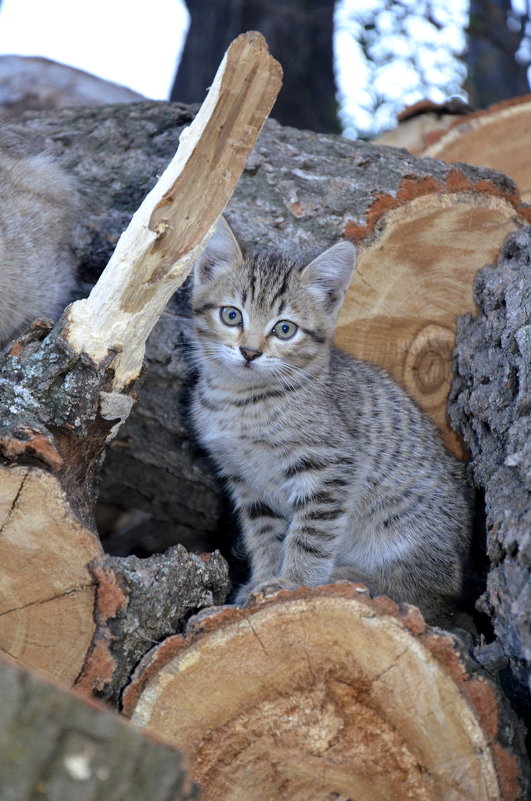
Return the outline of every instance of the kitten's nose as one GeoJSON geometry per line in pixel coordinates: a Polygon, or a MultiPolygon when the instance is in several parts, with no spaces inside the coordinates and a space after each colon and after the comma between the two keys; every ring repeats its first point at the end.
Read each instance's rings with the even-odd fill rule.
{"type": "Polygon", "coordinates": [[[256,359],[263,354],[262,352],[257,350],[245,347],[239,347],[240,351],[247,362],[248,363],[256,359]]]}

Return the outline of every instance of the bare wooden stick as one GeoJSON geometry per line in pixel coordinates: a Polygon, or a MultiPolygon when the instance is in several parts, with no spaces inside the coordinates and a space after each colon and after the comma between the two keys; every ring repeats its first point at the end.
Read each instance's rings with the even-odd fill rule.
{"type": "Polygon", "coordinates": [[[255,31],[240,36],[232,43],[223,60],[206,99],[191,126],[182,134],[178,151],[159,181],[145,199],[122,236],[111,259],[88,299],[76,302],[69,309],[65,337],[77,352],[86,352],[97,364],[114,348],[117,354],[112,364],[115,374],[113,390],[118,392],[138,376],[144,355],[144,343],[172,294],[183,282],[232,193],[258,135],[278,93],[281,83],[281,66],[270,56],[263,36],[255,31]]]}

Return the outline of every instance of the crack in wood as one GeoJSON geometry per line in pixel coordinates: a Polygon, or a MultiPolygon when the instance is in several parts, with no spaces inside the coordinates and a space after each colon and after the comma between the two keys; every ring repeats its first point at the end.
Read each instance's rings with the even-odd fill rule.
{"type": "MultiPolygon", "coordinates": [[[[304,643],[301,642],[301,646],[306,659],[309,671],[313,681],[314,686],[318,685],[317,684],[317,678],[314,672],[313,667],[311,663],[310,656],[306,647],[304,643]]],[[[304,639],[307,640],[306,627],[303,614],[299,612],[299,618],[304,635],[304,639]]]]}
{"type": "Polygon", "coordinates": [[[0,612],[0,618],[5,616],[14,612],[22,611],[28,607],[37,606],[64,598],[79,592],[82,592],[87,589],[96,588],[95,584],[91,582],[87,584],[76,587],[48,598],[31,601],[26,604],[0,612]]]}
{"type": "Polygon", "coordinates": [[[257,632],[253,626],[251,620],[247,617],[246,621],[250,629],[260,645],[263,651],[266,656],[269,656],[269,654],[257,632]]]}
{"type": "Polygon", "coordinates": [[[15,497],[7,514],[5,519],[0,527],[0,536],[8,524],[14,511],[25,484],[28,477],[28,472],[26,472],[22,478],[18,489],[15,497]]]}
{"type": "Polygon", "coordinates": [[[402,657],[411,650],[411,646],[407,646],[403,651],[396,655],[393,661],[384,669],[380,673],[376,675],[372,678],[372,682],[376,683],[387,673],[392,669],[397,667],[397,664],[402,657]]]}

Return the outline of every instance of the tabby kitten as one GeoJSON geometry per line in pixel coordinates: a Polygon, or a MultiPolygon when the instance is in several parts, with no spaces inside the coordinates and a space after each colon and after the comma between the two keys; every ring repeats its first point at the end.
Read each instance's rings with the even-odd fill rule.
{"type": "Polygon", "coordinates": [[[75,288],[75,267],[73,254],[70,248],[70,235],[76,207],[76,192],[71,181],[50,158],[44,155],[18,158],[0,148],[0,347],[25,328],[26,325],[39,316],[56,318],[71,299],[75,288]]]}
{"type": "Polygon", "coordinates": [[[283,254],[243,252],[226,222],[222,218],[194,270],[192,300],[199,379],[193,394],[192,415],[197,435],[228,483],[241,523],[244,542],[251,564],[251,580],[237,592],[236,603],[243,603],[251,592],[272,584],[282,587],[314,586],[343,578],[362,581],[374,592],[419,605],[428,617],[441,612],[461,591],[464,564],[469,544],[470,508],[461,465],[444,449],[434,428],[404,392],[382,370],[348,356],[332,346],[335,324],[355,264],[355,248],[349,241],[340,242],[303,267],[283,254]]]}

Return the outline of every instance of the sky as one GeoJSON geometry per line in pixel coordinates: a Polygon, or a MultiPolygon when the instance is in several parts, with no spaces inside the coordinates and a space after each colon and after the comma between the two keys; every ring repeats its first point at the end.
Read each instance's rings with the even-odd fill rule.
{"type": "Polygon", "coordinates": [[[79,68],[128,87],[152,99],[167,99],[169,94],[188,25],[188,12],[180,0],[99,0],[2,0],[0,8],[0,54],[43,56],[79,68]]]}

